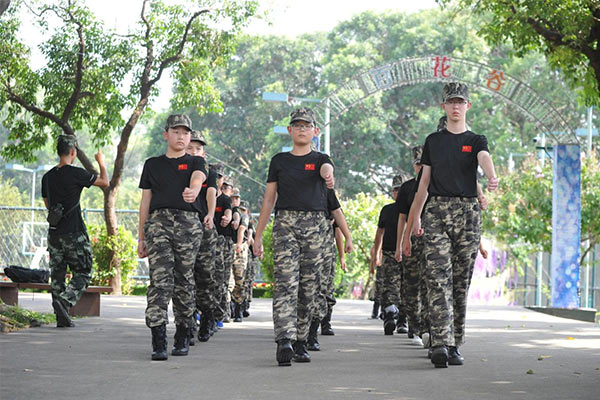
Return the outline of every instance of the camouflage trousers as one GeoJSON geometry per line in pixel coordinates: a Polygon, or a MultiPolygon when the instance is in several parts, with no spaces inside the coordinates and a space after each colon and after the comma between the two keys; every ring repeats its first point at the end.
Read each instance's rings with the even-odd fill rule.
{"type": "Polygon", "coordinates": [[[273,316],[275,336],[276,340],[285,339],[303,341],[307,339],[311,316],[311,308],[320,287],[319,271],[323,268],[325,257],[323,253],[323,242],[330,240],[327,235],[329,223],[324,212],[279,210],[276,215],[273,230],[274,283],[273,290],[273,316]]]}
{"type": "Polygon", "coordinates": [[[393,251],[383,250],[382,253],[382,264],[378,269],[378,279],[381,279],[381,289],[380,303],[382,310],[391,305],[400,305],[400,299],[403,283],[403,279],[402,263],[399,263],[395,260],[393,251]]]}
{"type": "Polygon", "coordinates": [[[232,267],[234,255],[233,240],[229,237],[223,237],[222,247],[223,269],[223,273],[221,283],[222,287],[221,291],[222,295],[220,299],[220,308],[223,312],[223,320],[228,320],[231,316],[231,310],[230,306],[231,300],[231,292],[234,286],[232,276],[232,267]]]}
{"type": "Polygon", "coordinates": [[[53,299],[61,299],[74,306],[84,293],[88,286],[91,276],[93,262],[92,257],[92,248],[87,233],[85,231],[59,235],[48,233],[48,251],[50,256],[49,263],[51,274],[51,291],[53,299]],[[72,277],[68,285],[65,285],[65,280],[67,268],[71,271],[72,277]]]}
{"type": "Polygon", "coordinates": [[[149,264],[150,282],[147,291],[146,325],[151,328],[168,322],[168,305],[172,298],[176,325],[192,327],[195,308],[195,298],[194,266],[203,235],[203,228],[197,212],[185,211],[173,209],[159,209],[152,212],[144,226],[146,244],[149,264]]]}
{"type": "Polygon", "coordinates": [[[382,305],[383,285],[383,278],[384,274],[381,266],[379,267],[375,267],[375,275],[373,288],[370,296],[370,300],[377,302],[382,305]]]}
{"type": "Polygon", "coordinates": [[[244,301],[249,304],[252,300],[253,288],[253,284],[256,272],[260,266],[258,258],[253,255],[251,250],[249,247],[248,252],[248,262],[245,274],[244,280],[245,284],[244,293],[244,301]]]}
{"type": "Polygon", "coordinates": [[[221,235],[217,235],[217,241],[215,251],[215,273],[214,277],[215,281],[214,296],[214,304],[213,306],[215,319],[220,320],[224,319],[226,310],[223,308],[225,292],[224,279],[225,270],[224,255],[226,238],[221,235]]]}
{"type": "Polygon", "coordinates": [[[246,268],[248,263],[248,247],[247,243],[242,243],[240,247],[240,251],[235,251],[234,256],[232,269],[235,283],[232,293],[232,298],[233,302],[237,304],[241,304],[244,299],[245,281],[244,282],[246,268]]]}
{"type": "Polygon", "coordinates": [[[336,261],[336,247],[333,227],[330,223],[326,236],[326,240],[323,244],[323,249],[324,259],[323,266],[320,271],[320,290],[316,297],[316,301],[313,307],[313,320],[317,319],[322,320],[328,313],[336,303],[336,301],[333,295],[334,289],[334,281],[336,261]]]}
{"type": "Polygon", "coordinates": [[[424,236],[425,244],[424,249],[426,264],[426,274],[431,330],[432,346],[461,346],[464,342],[464,334],[468,292],[480,238],[480,208],[476,198],[458,198],[432,197],[425,210],[422,226],[425,232],[424,236]]]}
{"type": "Polygon", "coordinates": [[[404,281],[403,280],[404,292],[403,303],[406,308],[406,314],[408,318],[409,332],[419,335],[429,331],[427,299],[427,291],[425,275],[424,241],[423,236],[419,237],[414,236],[411,238],[412,244],[411,257],[403,256],[402,265],[404,281]]]}
{"type": "Polygon", "coordinates": [[[209,230],[203,227],[203,234],[202,239],[196,259],[194,267],[195,293],[196,309],[204,314],[213,310],[215,306],[217,281],[215,267],[216,261],[217,232],[215,228],[209,230]]]}

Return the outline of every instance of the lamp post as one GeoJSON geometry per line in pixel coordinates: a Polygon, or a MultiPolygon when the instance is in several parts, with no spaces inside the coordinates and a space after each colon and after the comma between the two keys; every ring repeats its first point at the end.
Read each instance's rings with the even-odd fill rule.
{"type": "Polygon", "coordinates": [[[22,171],[32,173],[31,197],[32,219],[32,223],[34,220],[34,210],[35,194],[36,176],[38,172],[42,171],[46,171],[52,168],[52,165],[40,165],[33,169],[27,168],[20,164],[6,164],[5,169],[9,170],[22,171]]]}
{"type": "MultiPolygon", "coordinates": [[[[330,156],[330,107],[329,98],[325,99],[310,98],[294,97],[290,96],[286,93],[268,92],[262,92],[262,100],[269,102],[283,102],[288,103],[297,102],[320,103],[325,102],[325,120],[324,143],[324,152],[330,156]]],[[[276,126],[276,133],[280,133],[281,128],[276,126]]]]}

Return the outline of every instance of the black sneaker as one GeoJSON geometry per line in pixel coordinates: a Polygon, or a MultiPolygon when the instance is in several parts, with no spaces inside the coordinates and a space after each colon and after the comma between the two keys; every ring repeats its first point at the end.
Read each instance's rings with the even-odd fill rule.
{"type": "Polygon", "coordinates": [[[71,320],[69,315],[68,308],[63,300],[59,299],[52,300],[52,305],[54,309],[56,315],[57,325],[58,328],[73,327],[75,326],[71,320]]]}
{"type": "Polygon", "coordinates": [[[440,346],[433,347],[431,357],[431,361],[435,366],[437,368],[448,368],[448,348],[444,345],[440,346]]]}
{"type": "Polygon", "coordinates": [[[294,350],[289,339],[282,339],[277,341],[277,345],[276,358],[278,362],[279,366],[291,366],[291,361],[294,355],[294,350]]]}
{"type": "Polygon", "coordinates": [[[393,319],[388,319],[384,320],[384,334],[387,335],[393,335],[396,327],[396,323],[394,319],[392,318],[393,319]]]}
{"type": "Polygon", "coordinates": [[[464,358],[460,353],[457,347],[455,346],[450,346],[448,352],[448,364],[451,365],[463,365],[464,363],[464,358]]]}

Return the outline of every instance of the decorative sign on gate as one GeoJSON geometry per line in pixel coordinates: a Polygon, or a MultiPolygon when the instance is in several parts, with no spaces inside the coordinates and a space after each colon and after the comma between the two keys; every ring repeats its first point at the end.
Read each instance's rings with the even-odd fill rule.
{"type": "MultiPolygon", "coordinates": [[[[417,58],[403,59],[362,72],[341,86],[328,97],[331,111],[331,120],[335,120],[345,112],[371,95],[377,92],[407,85],[429,82],[458,81],[493,93],[503,98],[511,104],[517,107],[539,125],[540,130],[547,133],[556,143],[574,144],[579,142],[577,136],[553,105],[528,85],[499,69],[473,61],[441,55],[417,58]],[[552,132],[568,132],[568,135],[555,136],[552,132]]],[[[322,129],[325,125],[325,100],[315,107],[318,122],[322,129]]]]}

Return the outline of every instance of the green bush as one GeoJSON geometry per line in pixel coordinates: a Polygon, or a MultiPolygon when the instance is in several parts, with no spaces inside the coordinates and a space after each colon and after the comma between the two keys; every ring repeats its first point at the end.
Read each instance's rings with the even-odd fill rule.
{"type": "Polygon", "coordinates": [[[121,264],[121,285],[123,294],[129,294],[132,289],[133,282],[129,277],[135,272],[137,265],[136,241],[131,233],[122,227],[118,228],[117,235],[109,240],[105,224],[88,224],[87,227],[91,242],[93,253],[93,272],[90,284],[93,285],[106,286],[110,284],[110,279],[114,276],[116,271],[109,264],[109,259],[110,251],[114,250],[121,264]]]}

